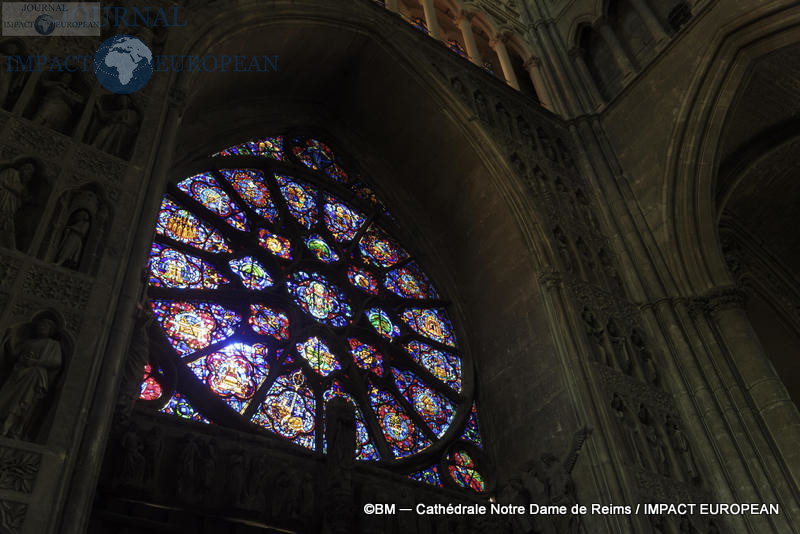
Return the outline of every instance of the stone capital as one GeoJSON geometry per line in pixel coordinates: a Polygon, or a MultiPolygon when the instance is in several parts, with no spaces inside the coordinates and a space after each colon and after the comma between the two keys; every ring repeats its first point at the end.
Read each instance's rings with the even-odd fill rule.
{"type": "Polygon", "coordinates": [[[731,287],[715,290],[709,293],[704,300],[706,301],[708,310],[713,316],[722,311],[730,309],[739,309],[743,308],[746,302],[746,294],[741,288],[732,286],[731,287]]]}
{"type": "Polygon", "coordinates": [[[535,56],[531,56],[525,60],[523,64],[524,69],[529,71],[533,68],[538,68],[542,63],[540,59],[535,56]]]}

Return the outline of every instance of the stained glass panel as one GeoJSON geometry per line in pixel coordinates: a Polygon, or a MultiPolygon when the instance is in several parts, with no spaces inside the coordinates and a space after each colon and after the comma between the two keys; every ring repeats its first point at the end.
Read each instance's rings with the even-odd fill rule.
{"type": "Polygon", "coordinates": [[[224,150],[212,155],[212,157],[223,156],[252,156],[267,157],[279,160],[283,159],[283,136],[277,136],[253,140],[224,150]]]}
{"type": "Polygon", "coordinates": [[[322,171],[335,181],[339,183],[345,183],[349,180],[347,174],[339,163],[332,150],[325,144],[318,140],[311,138],[297,138],[292,141],[296,144],[292,150],[297,159],[304,165],[314,170],[322,171]]]}
{"type": "Polygon", "coordinates": [[[343,327],[350,323],[352,316],[352,311],[343,293],[330,283],[321,274],[298,271],[289,276],[287,283],[287,288],[295,303],[305,312],[320,322],[338,327],[343,327]]]}
{"type": "Polygon", "coordinates": [[[356,364],[363,369],[374,373],[379,376],[383,376],[383,356],[373,347],[355,338],[349,338],[348,341],[350,347],[350,351],[356,364]]]}
{"type": "Polygon", "coordinates": [[[339,256],[327,242],[319,234],[314,234],[304,239],[308,249],[321,261],[325,263],[334,263],[339,260],[339,256]]]}
{"type": "Polygon", "coordinates": [[[391,238],[381,229],[373,224],[368,229],[359,242],[359,249],[364,259],[368,262],[377,267],[390,267],[410,256],[391,238]]]}
{"type": "Polygon", "coordinates": [[[233,343],[218,351],[190,362],[188,366],[200,380],[204,382],[214,393],[225,401],[231,408],[240,413],[244,412],[256,391],[268,374],[269,368],[267,361],[268,351],[267,347],[262,344],[249,345],[240,343],[233,343]]]}
{"type": "Polygon", "coordinates": [[[425,299],[437,299],[439,296],[427,277],[415,263],[410,263],[406,265],[388,272],[384,281],[384,287],[390,291],[404,298],[425,299]]]}
{"type": "Polygon", "coordinates": [[[259,232],[259,245],[269,251],[273,254],[283,259],[290,260],[292,259],[291,248],[291,242],[287,238],[270,232],[262,228],[259,232]]]}
{"type": "Polygon", "coordinates": [[[250,305],[251,315],[248,322],[256,333],[263,335],[269,335],[280,341],[288,340],[289,336],[289,319],[287,315],[281,311],[258,304],[250,305]]]}
{"type": "Polygon", "coordinates": [[[460,393],[462,385],[462,367],[460,358],[455,355],[434,348],[427,344],[417,341],[413,341],[404,345],[405,350],[409,353],[416,362],[426,368],[437,378],[455,390],[460,393]]]}
{"type": "Polygon", "coordinates": [[[458,55],[463,58],[468,59],[468,55],[461,44],[461,43],[453,39],[447,40],[447,45],[449,49],[458,55]]]}
{"type": "Polygon", "coordinates": [[[209,171],[188,178],[178,183],[177,187],[210,210],[226,220],[229,225],[238,230],[249,231],[245,215],[239,207],[219,185],[213,175],[209,171]]]}
{"type": "Polygon", "coordinates": [[[315,372],[323,376],[328,376],[334,371],[341,369],[341,365],[326,343],[317,337],[312,337],[303,343],[296,343],[296,349],[298,354],[306,360],[315,372]]]}
{"type": "Polygon", "coordinates": [[[140,392],[139,399],[147,401],[157,400],[163,393],[160,383],[151,375],[152,371],[150,364],[146,364],[144,368],[143,380],[140,386],[140,392]]]}
{"type": "Polygon", "coordinates": [[[287,208],[294,218],[302,225],[309,229],[317,222],[316,190],[309,186],[286,176],[276,174],[275,178],[279,185],[282,194],[286,202],[287,208]]]}
{"type": "Polygon", "coordinates": [[[455,347],[455,338],[452,325],[442,310],[430,309],[416,309],[412,308],[405,311],[402,316],[403,321],[413,330],[419,334],[443,344],[455,347]]]}
{"type": "Polygon", "coordinates": [[[324,208],[324,218],[326,226],[337,241],[342,242],[351,240],[356,236],[358,229],[366,222],[366,217],[330,196],[326,196],[324,208]]]}
{"type": "Polygon", "coordinates": [[[180,417],[208,424],[211,422],[197,411],[193,407],[180,393],[175,393],[165,407],[160,410],[163,413],[180,417]]]}
{"type": "Polygon", "coordinates": [[[379,308],[373,308],[365,311],[368,320],[378,333],[384,337],[390,340],[400,335],[400,331],[398,326],[394,324],[388,314],[383,310],[379,308]]]}
{"type": "Polygon", "coordinates": [[[262,172],[257,170],[245,170],[239,169],[235,170],[227,169],[223,169],[219,171],[227,180],[250,208],[262,217],[271,222],[275,222],[278,217],[278,212],[271,197],[270,191],[262,172]]]}
{"type": "Polygon", "coordinates": [[[361,290],[374,295],[378,295],[378,289],[377,282],[374,275],[368,271],[351,265],[348,269],[348,279],[352,285],[361,290]]]}
{"type": "MultiPolygon", "coordinates": [[[[356,434],[357,440],[354,457],[358,460],[367,461],[376,461],[380,459],[378,452],[369,434],[360,409],[354,399],[344,391],[341,385],[338,381],[334,380],[331,384],[330,388],[324,392],[323,397],[325,403],[335,397],[340,397],[345,399],[354,408],[356,427],[356,434]]],[[[325,440],[322,446],[327,447],[325,440]]]]}
{"type": "Polygon", "coordinates": [[[439,471],[438,467],[434,465],[424,470],[408,475],[411,479],[426,483],[430,485],[438,487],[442,487],[442,483],[439,475],[439,471]]]}
{"type": "Polygon", "coordinates": [[[478,424],[476,404],[473,403],[470,416],[466,425],[465,429],[460,438],[461,439],[471,442],[482,449],[482,440],[478,424]]]}
{"type": "Polygon", "coordinates": [[[449,466],[450,473],[456,483],[465,488],[471,489],[477,493],[481,493],[485,491],[486,487],[484,478],[477,470],[474,462],[470,456],[464,451],[453,453],[452,465],[449,466]]]}
{"type": "Polygon", "coordinates": [[[413,17],[411,20],[411,25],[423,33],[428,35],[429,33],[426,22],[422,17],[413,17]]]}
{"type": "Polygon", "coordinates": [[[231,252],[230,247],[224,237],[216,230],[202,222],[193,214],[168,198],[164,197],[160,210],[156,228],[157,233],[172,239],[212,253],[231,252]]]}
{"type": "Polygon", "coordinates": [[[161,287],[185,289],[215,289],[230,282],[210,264],[197,257],[179,251],[158,243],[152,243],[150,257],[148,264],[150,271],[149,285],[156,287],[161,287]]]}
{"type": "Polygon", "coordinates": [[[217,304],[204,302],[184,302],[161,300],[153,300],[151,304],[155,315],[167,338],[174,348],[181,354],[185,355],[203,348],[232,336],[236,327],[241,321],[241,317],[236,313],[217,304]]]}
{"type": "Polygon", "coordinates": [[[252,422],[264,428],[284,437],[297,444],[315,450],[315,418],[316,401],[313,392],[307,384],[302,371],[298,371],[278,377],[270,388],[266,397],[253,417],[252,422]]]}
{"type": "Polygon", "coordinates": [[[422,417],[437,437],[442,437],[450,426],[455,412],[455,408],[452,403],[426,385],[415,375],[411,371],[399,370],[393,368],[392,373],[399,390],[406,399],[422,417]]]}
{"type": "Polygon", "coordinates": [[[241,280],[245,288],[252,290],[261,290],[274,285],[273,279],[263,266],[251,256],[248,256],[243,258],[230,260],[229,265],[231,269],[241,280]]]}
{"type": "Polygon", "coordinates": [[[419,452],[431,445],[430,441],[423,435],[392,395],[379,389],[370,381],[368,392],[368,398],[376,416],[387,443],[395,456],[401,458],[409,456],[419,452]]]}

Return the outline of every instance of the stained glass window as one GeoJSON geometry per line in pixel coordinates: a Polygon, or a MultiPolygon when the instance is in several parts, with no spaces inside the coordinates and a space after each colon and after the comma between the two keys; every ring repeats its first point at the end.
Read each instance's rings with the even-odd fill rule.
{"type": "Polygon", "coordinates": [[[447,45],[449,49],[458,55],[463,58],[468,59],[468,55],[461,44],[461,43],[456,40],[451,39],[447,41],[447,45]]]}
{"type": "Polygon", "coordinates": [[[411,24],[417,29],[427,35],[429,33],[426,22],[422,17],[417,17],[411,18],[411,24]]]}
{"type": "Polygon", "coordinates": [[[354,410],[357,435],[356,460],[374,462],[434,486],[464,487],[477,492],[482,482],[481,438],[471,385],[444,300],[419,261],[398,238],[398,230],[370,179],[349,163],[336,146],[313,136],[293,133],[248,140],[214,154],[196,175],[180,177],[163,197],[148,261],[148,296],[162,335],[153,341],[160,347],[159,360],[183,368],[168,382],[157,368],[144,368],[139,399],[166,414],[206,423],[210,422],[195,406],[214,411],[214,424],[250,429],[313,451],[325,452],[325,403],[335,397],[344,397],[354,410]],[[459,451],[443,457],[441,451],[459,451]]]}

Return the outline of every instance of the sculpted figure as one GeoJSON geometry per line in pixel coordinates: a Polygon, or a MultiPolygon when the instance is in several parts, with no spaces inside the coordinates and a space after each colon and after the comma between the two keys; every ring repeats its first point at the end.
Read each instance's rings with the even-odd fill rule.
{"type": "Polygon", "coordinates": [[[196,492],[197,465],[199,461],[201,452],[197,439],[193,434],[187,433],[184,439],[184,445],[179,458],[180,464],[178,468],[178,477],[177,482],[179,495],[185,500],[191,500],[196,492]]]}
{"type": "Polygon", "coordinates": [[[683,465],[683,469],[688,479],[695,483],[699,482],[699,474],[692,454],[690,448],[689,441],[686,435],[681,429],[679,425],[669,416],[667,416],[666,423],[667,433],[669,434],[673,448],[678,454],[683,465]]]}
{"type": "Polygon", "coordinates": [[[56,331],[55,322],[46,318],[40,318],[33,324],[34,332],[29,336],[16,340],[12,335],[3,344],[3,360],[13,361],[13,368],[0,389],[0,418],[3,422],[0,435],[18,439],[27,439],[31,433],[33,420],[43,400],[52,387],[62,366],[62,351],[60,343],[55,339],[56,331]]]}
{"type": "Polygon", "coordinates": [[[55,263],[62,266],[72,268],[78,268],[85,243],[86,236],[87,236],[91,227],[90,216],[86,210],[80,209],[70,216],[71,223],[66,227],[57,251],[55,263]]]}
{"type": "MultiPolygon", "coordinates": [[[[0,107],[10,110],[13,106],[16,94],[20,91],[25,79],[25,72],[9,72],[9,68],[4,68],[0,73],[0,107]]],[[[0,39],[0,65],[12,66],[13,70],[16,61],[14,56],[25,56],[24,48],[21,42],[17,39],[0,39]]]]}
{"type": "Polygon", "coordinates": [[[122,454],[122,461],[120,469],[119,480],[121,484],[137,487],[143,482],[145,473],[145,457],[143,453],[144,447],[138,434],[135,425],[131,422],[125,430],[121,437],[120,446],[122,454]]]}
{"type": "Polygon", "coordinates": [[[627,374],[630,374],[632,370],[632,360],[629,352],[626,338],[621,331],[614,318],[610,318],[606,327],[610,342],[614,349],[614,354],[617,364],[621,370],[627,374]]]}
{"type": "Polygon", "coordinates": [[[588,307],[583,308],[582,316],[593,351],[595,359],[601,363],[608,365],[609,361],[608,355],[604,345],[604,330],[588,307]]]}
{"type": "Polygon", "coordinates": [[[629,411],[621,397],[615,393],[612,400],[611,405],[614,410],[614,414],[621,426],[630,454],[632,454],[640,466],[644,467],[643,455],[639,445],[639,441],[637,437],[638,432],[636,423],[631,416],[629,411]]]}
{"type": "Polygon", "coordinates": [[[630,338],[632,344],[638,356],[639,362],[643,370],[644,378],[653,385],[658,385],[659,381],[659,373],[652,356],[640,332],[636,329],[634,329],[630,338]]]}
{"type": "Polygon", "coordinates": [[[72,73],[64,73],[56,79],[41,81],[44,89],[44,94],[38,108],[33,116],[32,121],[59,131],[65,130],[72,118],[74,109],[83,103],[83,97],[70,88],[72,81],[72,73]]]}
{"type": "Polygon", "coordinates": [[[642,403],[641,403],[638,416],[642,426],[645,438],[652,452],[656,471],[666,476],[669,476],[669,459],[665,448],[663,442],[656,429],[649,411],[642,403]]]}
{"type": "Polygon", "coordinates": [[[17,249],[16,236],[16,218],[21,206],[27,197],[27,188],[36,171],[34,164],[29,158],[20,158],[10,163],[0,164],[0,247],[11,249],[17,249]]]}
{"type": "Polygon", "coordinates": [[[139,114],[134,108],[129,95],[117,95],[116,107],[112,109],[106,109],[99,99],[97,105],[97,112],[102,125],[97,132],[91,144],[94,147],[119,157],[127,157],[137,134],[139,122],[139,114]]]}

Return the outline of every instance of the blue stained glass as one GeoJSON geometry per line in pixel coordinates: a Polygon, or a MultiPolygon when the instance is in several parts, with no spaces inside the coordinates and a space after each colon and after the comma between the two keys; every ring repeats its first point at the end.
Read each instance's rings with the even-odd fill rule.
{"type": "Polygon", "coordinates": [[[364,259],[368,262],[377,267],[390,267],[403,260],[409,258],[408,253],[399,246],[394,239],[390,238],[383,230],[372,224],[359,241],[359,249],[364,259]]]}
{"type": "Polygon", "coordinates": [[[314,371],[324,377],[329,375],[334,371],[341,369],[341,366],[337,358],[331,351],[327,344],[319,338],[315,336],[310,338],[305,342],[296,344],[296,349],[299,355],[307,361],[314,371]]]}
{"type": "Polygon", "coordinates": [[[243,258],[230,260],[229,265],[232,271],[241,279],[242,283],[247,289],[256,290],[261,290],[274,285],[273,279],[263,266],[251,256],[248,256],[243,258]]]}
{"type": "Polygon", "coordinates": [[[270,388],[265,399],[253,417],[252,422],[288,439],[293,442],[304,447],[314,450],[315,420],[316,401],[313,392],[308,385],[302,371],[298,371],[278,377],[270,388]]]}
{"type": "Polygon", "coordinates": [[[179,251],[158,243],[152,243],[151,248],[151,254],[148,263],[150,270],[149,286],[185,289],[215,289],[229,282],[226,278],[217,271],[213,266],[197,257],[179,251]]]}
{"type": "Polygon", "coordinates": [[[450,353],[436,349],[429,345],[418,341],[413,341],[404,345],[405,349],[417,363],[423,366],[437,378],[449,386],[457,392],[461,393],[462,383],[462,365],[459,357],[450,353]]]}
{"type": "Polygon", "coordinates": [[[403,321],[413,330],[419,334],[443,344],[455,347],[455,337],[451,323],[443,310],[414,308],[405,310],[402,316],[403,321]]]}
{"type": "Polygon", "coordinates": [[[279,160],[283,160],[283,137],[280,136],[252,140],[239,145],[233,146],[229,148],[212,155],[212,157],[225,156],[252,156],[267,157],[279,160]]]}
{"type": "Polygon", "coordinates": [[[368,320],[375,330],[384,337],[390,340],[400,335],[400,331],[398,326],[394,324],[388,314],[383,310],[379,308],[373,308],[365,311],[368,320]]]}
{"type": "Polygon", "coordinates": [[[278,212],[271,197],[270,191],[262,172],[257,170],[237,169],[238,170],[227,169],[223,169],[219,171],[226,179],[250,208],[262,217],[273,223],[278,219],[278,212]]]}
{"type": "Polygon", "coordinates": [[[395,269],[387,273],[384,283],[385,288],[402,297],[416,299],[435,299],[439,298],[438,294],[430,282],[427,277],[415,263],[410,263],[402,267],[395,269]]]}
{"type": "Polygon", "coordinates": [[[467,423],[464,431],[462,434],[460,439],[471,442],[477,446],[482,448],[482,440],[478,424],[477,415],[477,409],[475,404],[473,403],[470,416],[467,423]]]}
{"type": "Polygon", "coordinates": [[[210,421],[197,411],[193,407],[180,393],[175,393],[165,407],[160,410],[161,412],[170,415],[174,415],[186,419],[188,419],[207,424],[210,424],[210,421]]]}
{"type": "Polygon", "coordinates": [[[316,189],[315,189],[292,178],[276,174],[275,178],[279,185],[282,194],[286,202],[288,210],[299,223],[309,229],[316,224],[317,220],[316,189]]]}
{"type": "Polygon", "coordinates": [[[202,222],[195,215],[168,198],[164,196],[162,203],[156,227],[157,233],[175,240],[212,253],[231,252],[230,247],[225,239],[218,231],[202,222]]]}
{"type": "Polygon", "coordinates": [[[354,210],[330,196],[326,196],[324,208],[324,218],[326,226],[337,241],[342,242],[352,240],[366,220],[365,216],[354,210]]]}
{"type": "Polygon", "coordinates": [[[229,225],[238,230],[245,231],[249,230],[244,213],[223,189],[219,185],[210,171],[187,178],[178,183],[177,187],[210,210],[223,218],[229,225]]]}
{"type": "Polygon", "coordinates": [[[408,475],[411,479],[426,483],[430,485],[438,487],[442,487],[443,485],[440,478],[439,473],[438,467],[434,465],[424,470],[408,475]]]}
{"type": "Polygon", "coordinates": [[[308,249],[321,261],[325,263],[334,263],[339,260],[339,256],[327,242],[318,234],[314,234],[304,239],[308,249]]]}
{"type": "Polygon", "coordinates": [[[295,303],[305,312],[317,321],[337,327],[343,327],[350,323],[352,316],[352,310],[346,299],[344,294],[320,274],[297,271],[291,275],[287,281],[287,288],[295,303]]]}
{"type": "Polygon", "coordinates": [[[240,324],[242,318],[234,312],[214,303],[198,302],[185,302],[162,300],[153,300],[151,303],[155,316],[168,340],[178,352],[184,355],[204,348],[212,344],[223,340],[233,335],[236,327],[240,324]]]}
{"type": "Polygon", "coordinates": [[[403,410],[400,405],[392,395],[379,389],[370,381],[367,393],[371,406],[374,411],[387,443],[395,456],[401,458],[413,455],[427,448],[431,443],[420,431],[413,422],[403,410]]]}
{"type": "Polygon", "coordinates": [[[445,434],[451,423],[456,410],[453,404],[425,384],[415,375],[409,371],[398,370],[393,368],[392,373],[399,390],[406,399],[420,415],[437,437],[441,438],[445,434]]]}

